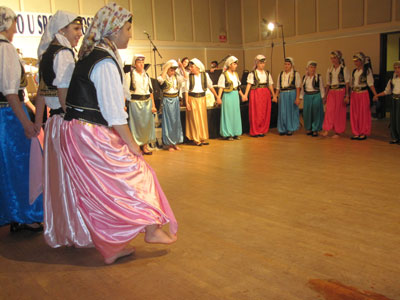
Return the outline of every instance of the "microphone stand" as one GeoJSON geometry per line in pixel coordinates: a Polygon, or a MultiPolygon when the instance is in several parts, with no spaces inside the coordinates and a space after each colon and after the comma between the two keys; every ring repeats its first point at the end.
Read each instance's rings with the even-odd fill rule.
{"type": "Polygon", "coordinates": [[[154,64],[155,78],[157,78],[157,68],[156,55],[156,51],[157,53],[161,59],[163,58],[158,50],[156,46],[151,39],[150,34],[149,34],[146,32],[144,32],[146,35],[150,43],[153,47],[152,52],[153,50],[154,60],[154,64]]]}

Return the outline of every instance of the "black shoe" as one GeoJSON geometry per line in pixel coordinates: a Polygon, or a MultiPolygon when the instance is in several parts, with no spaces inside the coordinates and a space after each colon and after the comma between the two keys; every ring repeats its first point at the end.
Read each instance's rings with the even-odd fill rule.
{"type": "Polygon", "coordinates": [[[280,132],[279,134],[280,136],[287,135],[287,132],[280,132]]]}
{"type": "Polygon", "coordinates": [[[209,142],[202,142],[201,145],[209,145],[209,142]]]}
{"type": "Polygon", "coordinates": [[[256,138],[260,137],[260,135],[250,135],[250,137],[256,138]]]}
{"type": "Polygon", "coordinates": [[[393,140],[389,141],[389,144],[399,144],[400,141],[398,140],[393,140]]]}
{"type": "Polygon", "coordinates": [[[14,222],[10,224],[10,232],[18,232],[24,230],[35,232],[39,232],[43,231],[43,226],[40,222],[33,223],[38,225],[37,227],[33,227],[31,224],[27,224],[17,223],[14,222]]]}
{"type": "Polygon", "coordinates": [[[260,137],[265,137],[265,134],[259,134],[261,135],[257,135],[260,137]]]}
{"type": "Polygon", "coordinates": [[[313,135],[313,133],[314,132],[310,131],[305,134],[309,136],[313,135]]]}
{"type": "Polygon", "coordinates": [[[238,136],[234,136],[233,139],[238,140],[240,140],[240,137],[238,136]]]}
{"type": "Polygon", "coordinates": [[[360,137],[358,136],[353,136],[349,139],[354,140],[359,140],[360,137]]]}
{"type": "Polygon", "coordinates": [[[360,137],[359,135],[358,140],[366,140],[367,138],[367,136],[365,135],[361,136],[360,137]]]}
{"type": "Polygon", "coordinates": [[[288,131],[286,135],[288,136],[292,136],[293,134],[293,132],[289,131],[288,131]]]}
{"type": "Polygon", "coordinates": [[[318,135],[319,135],[317,131],[313,132],[312,133],[312,137],[318,137],[318,135]]]}

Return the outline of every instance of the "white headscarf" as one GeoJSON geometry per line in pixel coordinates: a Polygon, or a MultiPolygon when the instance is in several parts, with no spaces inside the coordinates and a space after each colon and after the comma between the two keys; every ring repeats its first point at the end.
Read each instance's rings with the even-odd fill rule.
{"type": "Polygon", "coordinates": [[[52,17],[46,27],[41,39],[38,49],[38,58],[40,62],[42,56],[46,51],[52,41],[57,37],[58,42],[64,46],[71,48],[71,46],[68,40],[60,34],[58,34],[59,30],[67,26],[79,16],[76,14],[64,11],[58,10],[52,17]]]}
{"type": "Polygon", "coordinates": [[[307,68],[311,65],[317,66],[317,62],[315,61],[310,60],[310,61],[307,62],[307,64],[306,68],[307,68]]]}
{"type": "Polygon", "coordinates": [[[257,63],[263,60],[265,61],[266,59],[267,58],[263,55],[260,54],[255,57],[254,69],[258,68],[257,67],[257,63]]]}
{"type": "Polygon", "coordinates": [[[1,6],[0,9],[0,32],[8,30],[11,26],[13,21],[16,17],[16,15],[14,12],[14,11],[7,7],[1,6]]]}
{"type": "Polygon", "coordinates": [[[224,66],[224,70],[227,70],[232,63],[237,62],[238,62],[238,59],[234,56],[230,56],[225,62],[224,66]]]}
{"type": "Polygon", "coordinates": [[[198,67],[200,72],[205,72],[205,67],[203,63],[198,59],[196,58],[194,58],[189,61],[194,64],[194,65],[198,67]]]}
{"type": "Polygon", "coordinates": [[[172,64],[168,67],[171,68],[178,68],[179,66],[176,60],[172,59],[168,61],[167,62],[167,63],[163,65],[163,71],[164,71],[166,67],[170,64],[172,64]]]}
{"type": "Polygon", "coordinates": [[[285,60],[285,62],[290,62],[293,68],[294,66],[294,59],[291,57],[286,57],[285,60]]]}
{"type": "Polygon", "coordinates": [[[145,56],[141,54],[135,54],[132,61],[132,64],[135,65],[136,61],[136,60],[141,59],[141,60],[145,60],[145,56]]]}

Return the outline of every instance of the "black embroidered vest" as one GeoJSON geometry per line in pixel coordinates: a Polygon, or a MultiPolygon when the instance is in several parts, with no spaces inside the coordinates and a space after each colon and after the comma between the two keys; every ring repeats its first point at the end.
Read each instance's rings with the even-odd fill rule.
{"type": "MultiPolygon", "coordinates": [[[[95,65],[104,59],[111,58],[115,63],[118,66],[117,62],[106,50],[96,47],[88,56],[83,59],[78,61],[75,67],[71,80],[66,99],[67,111],[64,119],[67,121],[74,119],[82,120],[91,123],[108,126],[107,122],[104,118],[100,111],[96,91],[94,84],[90,79],[91,73],[95,65]]],[[[120,68],[118,67],[119,75],[120,73],[121,82],[123,82],[123,77],[120,68]]]]}
{"type": "Polygon", "coordinates": [[[55,97],[57,96],[57,87],[52,84],[56,76],[53,68],[55,56],[62,50],[66,49],[70,51],[74,58],[74,54],[73,50],[58,43],[55,39],[49,46],[46,51],[42,56],[41,60],[39,64],[39,89],[42,96],[46,96],[55,97]]]}

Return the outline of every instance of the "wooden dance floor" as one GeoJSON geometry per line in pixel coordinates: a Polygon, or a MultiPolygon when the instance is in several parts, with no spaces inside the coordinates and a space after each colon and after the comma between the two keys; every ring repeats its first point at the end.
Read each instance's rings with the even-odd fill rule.
{"type": "Polygon", "coordinates": [[[8,225],[0,228],[0,299],[115,299],[170,300],[215,299],[250,300],[379,299],[400,299],[400,145],[388,145],[389,135],[386,120],[373,121],[373,134],[367,141],[351,141],[348,136],[337,139],[305,136],[303,129],[291,137],[279,136],[275,128],[264,138],[243,137],[240,141],[211,140],[211,146],[196,147],[184,145],[181,152],[158,151],[146,159],[154,168],[174,211],[179,224],[178,242],[171,246],[145,244],[142,235],[132,242],[136,249],[136,254],[119,260],[112,266],[104,265],[101,256],[95,249],[51,248],[46,245],[42,235],[28,232],[10,234],[8,225]]]}

